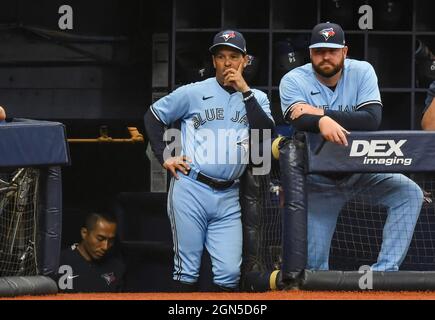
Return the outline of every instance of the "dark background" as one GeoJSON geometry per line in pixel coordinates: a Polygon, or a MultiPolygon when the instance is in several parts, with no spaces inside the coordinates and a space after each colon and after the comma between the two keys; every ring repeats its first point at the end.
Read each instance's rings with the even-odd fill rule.
{"type": "MultiPolygon", "coordinates": [[[[109,136],[116,138],[129,138],[127,126],[135,126],[144,134],[143,115],[152,101],[152,38],[154,33],[170,33],[171,10],[170,1],[160,1],[150,4],[144,1],[97,0],[91,1],[30,0],[26,1],[4,1],[0,3],[0,103],[6,108],[8,118],[26,118],[58,121],[65,124],[68,138],[97,138],[100,134],[100,126],[107,126],[109,136]],[[73,30],[59,30],[58,21],[62,14],[58,13],[59,7],[66,4],[73,8],[73,30]]],[[[86,212],[108,210],[117,194],[122,191],[145,191],[149,189],[149,161],[145,154],[146,140],[144,144],[70,144],[71,166],[63,168],[63,210],[64,214],[63,247],[79,237],[78,229],[86,212]]]]}

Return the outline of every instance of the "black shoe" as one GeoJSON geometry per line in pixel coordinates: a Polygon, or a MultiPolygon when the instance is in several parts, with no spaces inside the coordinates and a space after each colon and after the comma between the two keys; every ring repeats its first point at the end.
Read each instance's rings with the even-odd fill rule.
{"type": "Polygon", "coordinates": [[[179,281],[174,280],[173,283],[173,292],[197,292],[198,290],[198,284],[196,283],[190,283],[179,281]]]}
{"type": "Polygon", "coordinates": [[[238,290],[235,288],[231,288],[218,285],[214,283],[213,284],[213,291],[211,292],[235,292],[238,290]]]}

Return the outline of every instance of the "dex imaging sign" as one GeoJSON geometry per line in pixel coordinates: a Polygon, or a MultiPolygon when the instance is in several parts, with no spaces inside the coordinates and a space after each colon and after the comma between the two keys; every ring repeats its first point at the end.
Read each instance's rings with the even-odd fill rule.
{"type": "Polygon", "coordinates": [[[386,166],[395,165],[403,165],[408,166],[412,164],[412,158],[405,158],[401,148],[405,145],[408,140],[404,139],[401,140],[354,140],[353,139],[349,156],[352,157],[363,157],[363,164],[370,165],[382,165],[386,166]]]}
{"type": "Polygon", "coordinates": [[[351,132],[348,136],[348,146],[344,146],[333,142],[325,141],[321,135],[314,133],[305,133],[303,137],[307,148],[307,166],[306,171],[309,173],[355,172],[362,173],[372,172],[373,173],[384,173],[399,172],[403,173],[412,172],[435,172],[435,161],[431,160],[435,158],[435,132],[414,130],[412,131],[357,131],[351,132]]]}

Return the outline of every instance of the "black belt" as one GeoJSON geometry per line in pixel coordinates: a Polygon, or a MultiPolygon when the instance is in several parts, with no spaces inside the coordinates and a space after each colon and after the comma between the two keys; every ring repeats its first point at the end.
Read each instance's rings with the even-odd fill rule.
{"type": "Polygon", "coordinates": [[[224,181],[215,180],[215,179],[208,177],[199,172],[198,173],[196,179],[196,180],[208,185],[209,186],[212,188],[220,190],[226,189],[230,187],[234,184],[234,180],[224,181]]]}

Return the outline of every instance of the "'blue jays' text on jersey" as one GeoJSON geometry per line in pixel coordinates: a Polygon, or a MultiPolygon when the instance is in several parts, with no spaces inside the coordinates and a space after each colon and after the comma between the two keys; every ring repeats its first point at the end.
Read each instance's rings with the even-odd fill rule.
{"type": "Polygon", "coordinates": [[[368,62],[349,59],[345,59],[342,75],[338,82],[334,91],[323,84],[318,80],[312,67],[311,63],[306,64],[290,71],[282,78],[279,89],[281,102],[281,106],[285,120],[291,107],[295,104],[303,102],[319,108],[327,110],[344,111],[354,111],[365,105],[373,103],[377,103],[381,104],[380,92],[379,91],[376,74],[373,68],[368,62]]]}
{"type": "MultiPolygon", "coordinates": [[[[153,104],[151,110],[156,118],[167,126],[181,119],[182,154],[192,159],[192,168],[214,178],[226,180],[233,180],[238,178],[243,172],[248,161],[249,153],[249,125],[242,93],[236,92],[231,94],[222,88],[214,77],[203,81],[182,86],[153,104]]],[[[252,89],[256,99],[268,116],[272,119],[268,98],[266,94],[256,89],[252,89]]]]}

